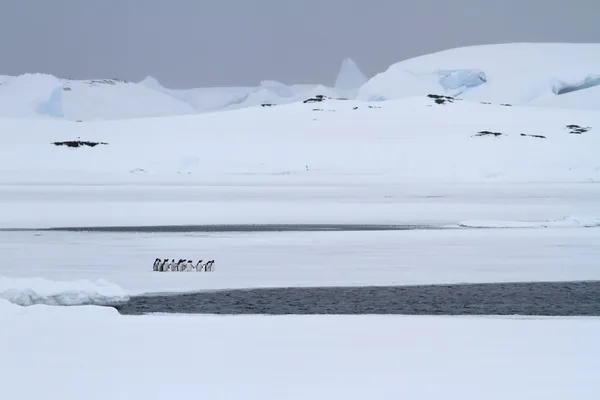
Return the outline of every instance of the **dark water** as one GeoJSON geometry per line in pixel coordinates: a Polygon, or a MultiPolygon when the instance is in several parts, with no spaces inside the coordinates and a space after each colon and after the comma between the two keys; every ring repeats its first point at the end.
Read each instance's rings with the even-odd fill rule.
{"type": "Polygon", "coordinates": [[[273,315],[296,314],[396,314],[419,315],[526,315],[549,316],[600,316],[600,281],[579,282],[551,282],[468,284],[413,286],[367,287],[267,288],[263,289],[225,290],[218,291],[133,297],[127,304],[116,307],[121,314],[136,315],[148,313],[236,314],[260,314],[273,315]]]}
{"type": "Polygon", "coordinates": [[[225,224],[217,224],[213,225],[174,225],[152,226],[118,226],[96,227],[62,227],[43,229],[47,231],[90,232],[136,233],[140,232],[147,233],[165,232],[170,233],[205,232],[291,232],[314,231],[373,231],[443,229],[440,227],[425,225],[390,225],[368,224],[233,224],[229,225],[225,224]]]}

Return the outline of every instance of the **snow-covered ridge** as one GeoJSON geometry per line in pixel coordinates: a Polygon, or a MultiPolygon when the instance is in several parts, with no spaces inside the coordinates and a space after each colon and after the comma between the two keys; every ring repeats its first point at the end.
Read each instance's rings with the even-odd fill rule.
{"type": "Polygon", "coordinates": [[[6,278],[0,276],[0,298],[20,306],[43,305],[59,305],[64,306],[87,305],[114,305],[128,300],[128,296],[123,289],[116,285],[101,279],[94,282],[86,280],[68,281],[53,281],[42,278],[6,278]]]}
{"type": "Polygon", "coordinates": [[[331,86],[322,84],[302,85],[265,80],[255,85],[243,87],[213,87],[178,90],[166,88],[156,79],[150,76],[137,83],[128,82],[116,79],[99,79],[82,81],[58,78],[42,74],[28,74],[16,77],[0,76],[0,117],[35,118],[57,118],[71,120],[103,120],[170,116],[232,110],[269,104],[286,104],[298,102],[318,94],[367,101],[378,101],[420,96],[435,93],[457,97],[471,101],[554,108],[600,110],[600,44],[546,43],[514,43],[506,44],[473,46],[451,49],[398,62],[369,80],[352,59],[343,59],[340,69],[331,86]]]}
{"type": "Polygon", "coordinates": [[[352,60],[346,58],[343,62],[336,81],[337,88],[318,84],[310,85],[287,85],[276,81],[264,80],[256,86],[242,87],[216,87],[176,90],[166,88],[156,79],[150,76],[137,83],[129,82],[115,78],[84,80],[62,79],[47,74],[27,74],[15,77],[0,76],[0,117],[23,118],[46,118],[75,120],[101,120],[158,117],[201,113],[257,106],[264,104],[283,104],[301,101],[308,97],[320,94],[337,97],[342,93],[346,96],[352,96],[367,79],[352,60]]]}
{"type": "Polygon", "coordinates": [[[512,43],[506,44],[471,46],[447,50],[402,61],[391,66],[385,72],[378,74],[361,87],[358,98],[365,100],[385,100],[422,95],[429,93],[440,93],[476,101],[484,101],[517,105],[544,105],[558,107],[591,108],[600,109],[600,98],[596,98],[592,105],[587,98],[576,105],[571,102],[561,104],[560,100],[565,94],[585,93],[600,85],[600,44],[556,43],[512,43]]]}

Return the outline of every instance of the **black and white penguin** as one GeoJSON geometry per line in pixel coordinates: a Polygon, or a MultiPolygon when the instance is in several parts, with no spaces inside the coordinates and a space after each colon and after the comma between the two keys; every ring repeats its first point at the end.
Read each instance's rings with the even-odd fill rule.
{"type": "Polygon", "coordinates": [[[168,260],[167,259],[163,259],[161,263],[159,263],[158,267],[158,271],[161,272],[163,272],[165,269],[165,264],[166,264],[168,260]]]}
{"type": "Polygon", "coordinates": [[[194,267],[197,272],[201,272],[203,268],[203,266],[202,261],[204,260],[199,260],[195,267],[194,267]]]}
{"type": "Polygon", "coordinates": [[[212,272],[213,268],[214,260],[211,260],[207,262],[205,266],[205,271],[207,271],[212,272]]]}
{"type": "Polygon", "coordinates": [[[168,265],[166,269],[166,271],[173,271],[175,266],[175,261],[173,258],[170,263],[168,265]]]}
{"type": "Polygon", "coordinates": [[[153,266],[153,271],[158,271],[158,268],[161,261],[161,259],[157,258],[156,258],[154,263],[153,266]]]}
{"type": "Polygon", "coordinates": [[[180,259],[179,270],[181,272],[185,271],[187,267],[187,261],[186,259],[182,259],[181,261],[180,259]]]}
{"type": "Polygon", "coordinates": [[[186,269],[191,272],[193,268],[193,265],[192,260],[187,260],[186,269]]]}

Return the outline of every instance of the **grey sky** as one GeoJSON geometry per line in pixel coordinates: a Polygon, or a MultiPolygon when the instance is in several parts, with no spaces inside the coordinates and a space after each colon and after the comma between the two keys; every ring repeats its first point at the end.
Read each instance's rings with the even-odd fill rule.
{"type": "Polygon", "coordinates": [[[265,78],[288,83],[333,83],[342,58],[351,56],[369,77],[402,59],[452,47],[476,44],[512,42],[600,42],[600,0],[169,0],[0,0],[0,74],[16,75],[28,72],[41,72],[78,79],[112,77],[136,81],[151,74],[165,86],[175,88],[230,85],[254,85],[265,78]]]}

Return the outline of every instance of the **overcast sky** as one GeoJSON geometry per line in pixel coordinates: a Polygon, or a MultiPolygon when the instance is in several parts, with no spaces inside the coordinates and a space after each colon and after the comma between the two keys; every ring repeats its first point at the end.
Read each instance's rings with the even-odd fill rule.
{"type": "Polygon", "coordinates": [[[600,0],[168,0],[0,0],[0,74],[16,75],[28,72],[43,72],[66,78],[92,78],[115,77],[135,81],[151,74],[167,87],[176,88],[229,85],[254,85],[266,78],[286,83],[333,83],[342,59],[350,56],[368,76],[387,69],[390,64],[411,57],[452,47],[476,44],[514,42],[600,42],[600,0]]]}

